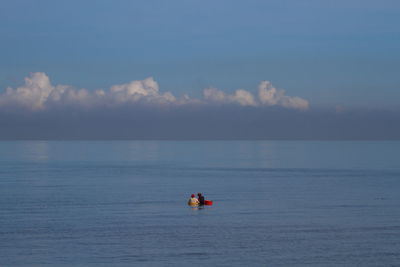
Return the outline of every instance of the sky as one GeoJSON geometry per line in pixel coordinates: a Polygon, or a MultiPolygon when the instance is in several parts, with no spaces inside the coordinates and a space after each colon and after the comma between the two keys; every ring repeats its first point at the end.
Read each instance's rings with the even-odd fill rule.
{"type": "Polygon", "coordinates": [[[1,124],[0,139],[87,139],[130,139],[356,139],[400,139],[399,127],[400,109],[400,1],[358,1],[354,0],[320,1],[313,0],[247,1],[218,0],[186,1],[125,0],[107,1],[2,0],[0,11],[0,120],[1,124]]]}

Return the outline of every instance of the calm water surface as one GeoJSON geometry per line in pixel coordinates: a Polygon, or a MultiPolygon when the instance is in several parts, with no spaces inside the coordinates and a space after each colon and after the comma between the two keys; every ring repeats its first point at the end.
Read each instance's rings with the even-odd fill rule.
{"type": "Polygon", "coordinates": [[[220,266],[400,266],[400,142],[303,142],[241,141],[233,142],[213,141],[207,142],[125,141],[93,142],[20,141],[14,142],[0,142],[0,266],[185,266],[189,265],[220,266]],[[206,199],[214,200],[214,206],[199,209],[187,207],[186,202],[190,193],[204,192],[206,199]]]}

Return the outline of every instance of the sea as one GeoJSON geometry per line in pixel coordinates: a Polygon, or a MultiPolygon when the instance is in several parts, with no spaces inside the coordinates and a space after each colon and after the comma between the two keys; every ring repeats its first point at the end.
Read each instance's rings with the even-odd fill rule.
{"type": "Polygon", "coordinates": [[[0,146],[0,266],[400,266],[400,142],[396,141],[1,141],[0,146]],[[199,192],[213,202],[213,206],[191,207],[186,204],[191,195],[199,192]]]}

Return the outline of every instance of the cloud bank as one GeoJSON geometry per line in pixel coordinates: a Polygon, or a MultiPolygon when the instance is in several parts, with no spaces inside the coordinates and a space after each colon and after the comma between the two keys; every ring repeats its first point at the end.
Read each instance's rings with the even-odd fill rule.
{"type": "Polygon", "coordinates": [[[391,110],[356,110],[339,106],[335,109],[310,108],[307,100],[286,95],[284,91],[275,88],[268,81],[261,82],[256,93],[239,89],[230,94],[215,88],[207,88],[203,90],[203,96],[199,98],[192,98],[186,95],[176,96],[169,92],[162,92],[157,82],[152,78],[112,86],[108,89],[92,91],[84,89],[78,89],[65,85],[53,85],[45,73],[34,73],[25,79],[25,84],[17,88],[7,88],[0,96],[0,140],[38,139],[43,140],[116,140],[123,139],[152,140],[156,139],[163,140],[235,140],[240,139],[257,140],[261,139],[278,140],[298,139],[305,140],[400,140],[400,111],[391,110]]]}
{"type": "Polygon", "coordinates": [[[174,96],[171,92],[161,92],[158,83],[151,77],[141,80],[132,81],[128,83],[111,86],[108,90],[101,90],[91,91],[84,89],[76,89],[71,86],[63,85],[52,85],[48,76],[44,73],[40,72],[36,72],[25,78],[25,84],[15,89],[11,88],[7,88],[4,93],[0,94],[0,108],[22,108],[33,111],[45,110],[54,107],[77,106],[86,108],[105,107],[117,107],[136,104],[157,106],[170,105],[175,106],[190,105],[229,104],[243,106],[259,107],[266,106],[276,106],[298,110],[306,110],[310,107],[308,101],[302,98],[287,96],[284,90],[275,89],[268,81],[261,82],[258,88],[258,94],[254,95],[249,91],[242,89],[238,89],[232,94],[228,94],[215,88],[207,88],[203,90],[203,99],[191,98],[186,94],[179,97],[174,96]]]}

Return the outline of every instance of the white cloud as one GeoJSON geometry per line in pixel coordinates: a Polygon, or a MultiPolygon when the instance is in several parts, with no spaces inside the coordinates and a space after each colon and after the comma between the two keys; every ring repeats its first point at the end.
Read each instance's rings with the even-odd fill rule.
{"type": "Polygon", "coordinates": [[[309,108],[309,104],[307,100],[303,99],[304,98],[296,97],[286,96],[284,90],[279,90],[273,87],[271,83],[267,81],[260,82],[258,89],[258,93],[259,99],[262,104],[271,106],[274,105],[279,105],[288,108],[299,109],[304,110],[309,108]]]}
{"type": "Polygon", "coordinates": [[[241,89],[236,90],[234,94],[232,95],[225,94],[224,92],[215,88],[207,88],[203,90],[203,96],[206,101],[210,101],[216,103],[234,103],[238,104],[242,106],[257,106],[257,102],[255,100],[253,95],[249,92],[245,90],[241,89]]]}
{"type": "Polygon", "coordinates": [[[160,92],[158,83],[151,77],[141,80],[134,81],[124,84],[114,85],[108,90],[101,90],[91,91],[84,89],[75,89],[69,86],[63,85],[52,85],[49,78],[45,73],[38,72],[30,74],[30,77],[25,78],[25,84],[15,89],[11,88],[7,88],[4,94],[0,94],[0,107],[21,107],[32,110],[42,110],[49,107],[62,105],[66,106],[75,105],[86,107],[100,106],[113,106],[128,105],[138,103],[154,105],[172,105],[205,104],[209,103],[220,104],[236,104],[242,106],[272,106],[276,105],[288,108],[304,110],[309,108],[308,101],[299,97],[286,96],[284,90],[278,90],[266,81],[261,82],[258,89],[258,99],[251,92],[241,89],[236,90],[233,94],[228,94],[215,88],[208,88],[203,90],[203,99],[199,99],[191,98],[186,94],[179,98],[175,97],[171,92],[160,92]]]}
{"type": "Polygon", "coordinates": [[[109,92],[108,92],[103,95],[107,95],[116,102],[137,102],[141,100],[145,100],[146,102],[163,103],[171,103],[176,102],[176,97],[172,93],[168,92],[160,94],[159,90],[159,86],[157,82],[151,77],[140,81],[133,81],[127,84],[115,85],[110,88],[109,92]]]}
{"type": "Polygon", "coordinates": [[[0,106],[18,106],[33,110],[42,110],[49,106],[60,105],[77,105],[89,107],[99,105],[117,106],[126,103],[132,103],[139,102],[159,104],[168,103],[177,103],[176,97],[171,92],[160,93],[158,84],[152,77],[139,81],[133,81],[126,84],[114,85],[107,91],[101,90],[97,90],[93,92],[83,89],[78,90],[68,86],[62,85],[53,86],[50,82],[49,77],[44,73],[38,72],[30,74],[30,77],[25,78],[25,84],[17,89],[7,88],[5,93],[0,95],[0,106]]]}
{"type": "Polygon", "coordinates": [[[203,90],[203,95],[205,99],[206,100],[219,103],[220,102],[225,102],[227,101],[227,97],[224,92],[219,90],[215,88],[207,88],[203,90]]]}
{"type": "Polygon", "coordinates": [[[0,95],[0,105],[18,105],[35,110],[40,109],[44,109],[46,101],[50,98],[58,100],[62,94],[63,94],[67,87],[60,85],[55,87],[51,85],[50,81],[47,75],[43,73],[34,73],[29,77],[25,77],[25,85],[16,89],[7,88],[5,94],[0,95]]]}
{"type": "Polygon", "coordinates": [[[232,98],[233,100],[234,101],[239,103],[240,105],[245,106],[257,106],[257,104],[255,100],[253,95],[249,92],[245,90],[241,89],[237,89],[239,90],[236,90],[232,98]]]}
{"type": "Polygon", "coordinates": [[[218,103],[236,103],[242,106],[275,106],[275,105],[293,109],[305,110],[309,108],[309,104],[307,100],[299,97],[293,97],[285,95],[285,91],[276,89],[269,81],[264,81],[259,84],[258,90],[258,99],[255,98],[252,93],[245,90],[241,89],[236,90],[233,95],[229,95],[220,90],[214,88],[210,88],[204,89],[203,94],[205,100],[218,103]]]}

